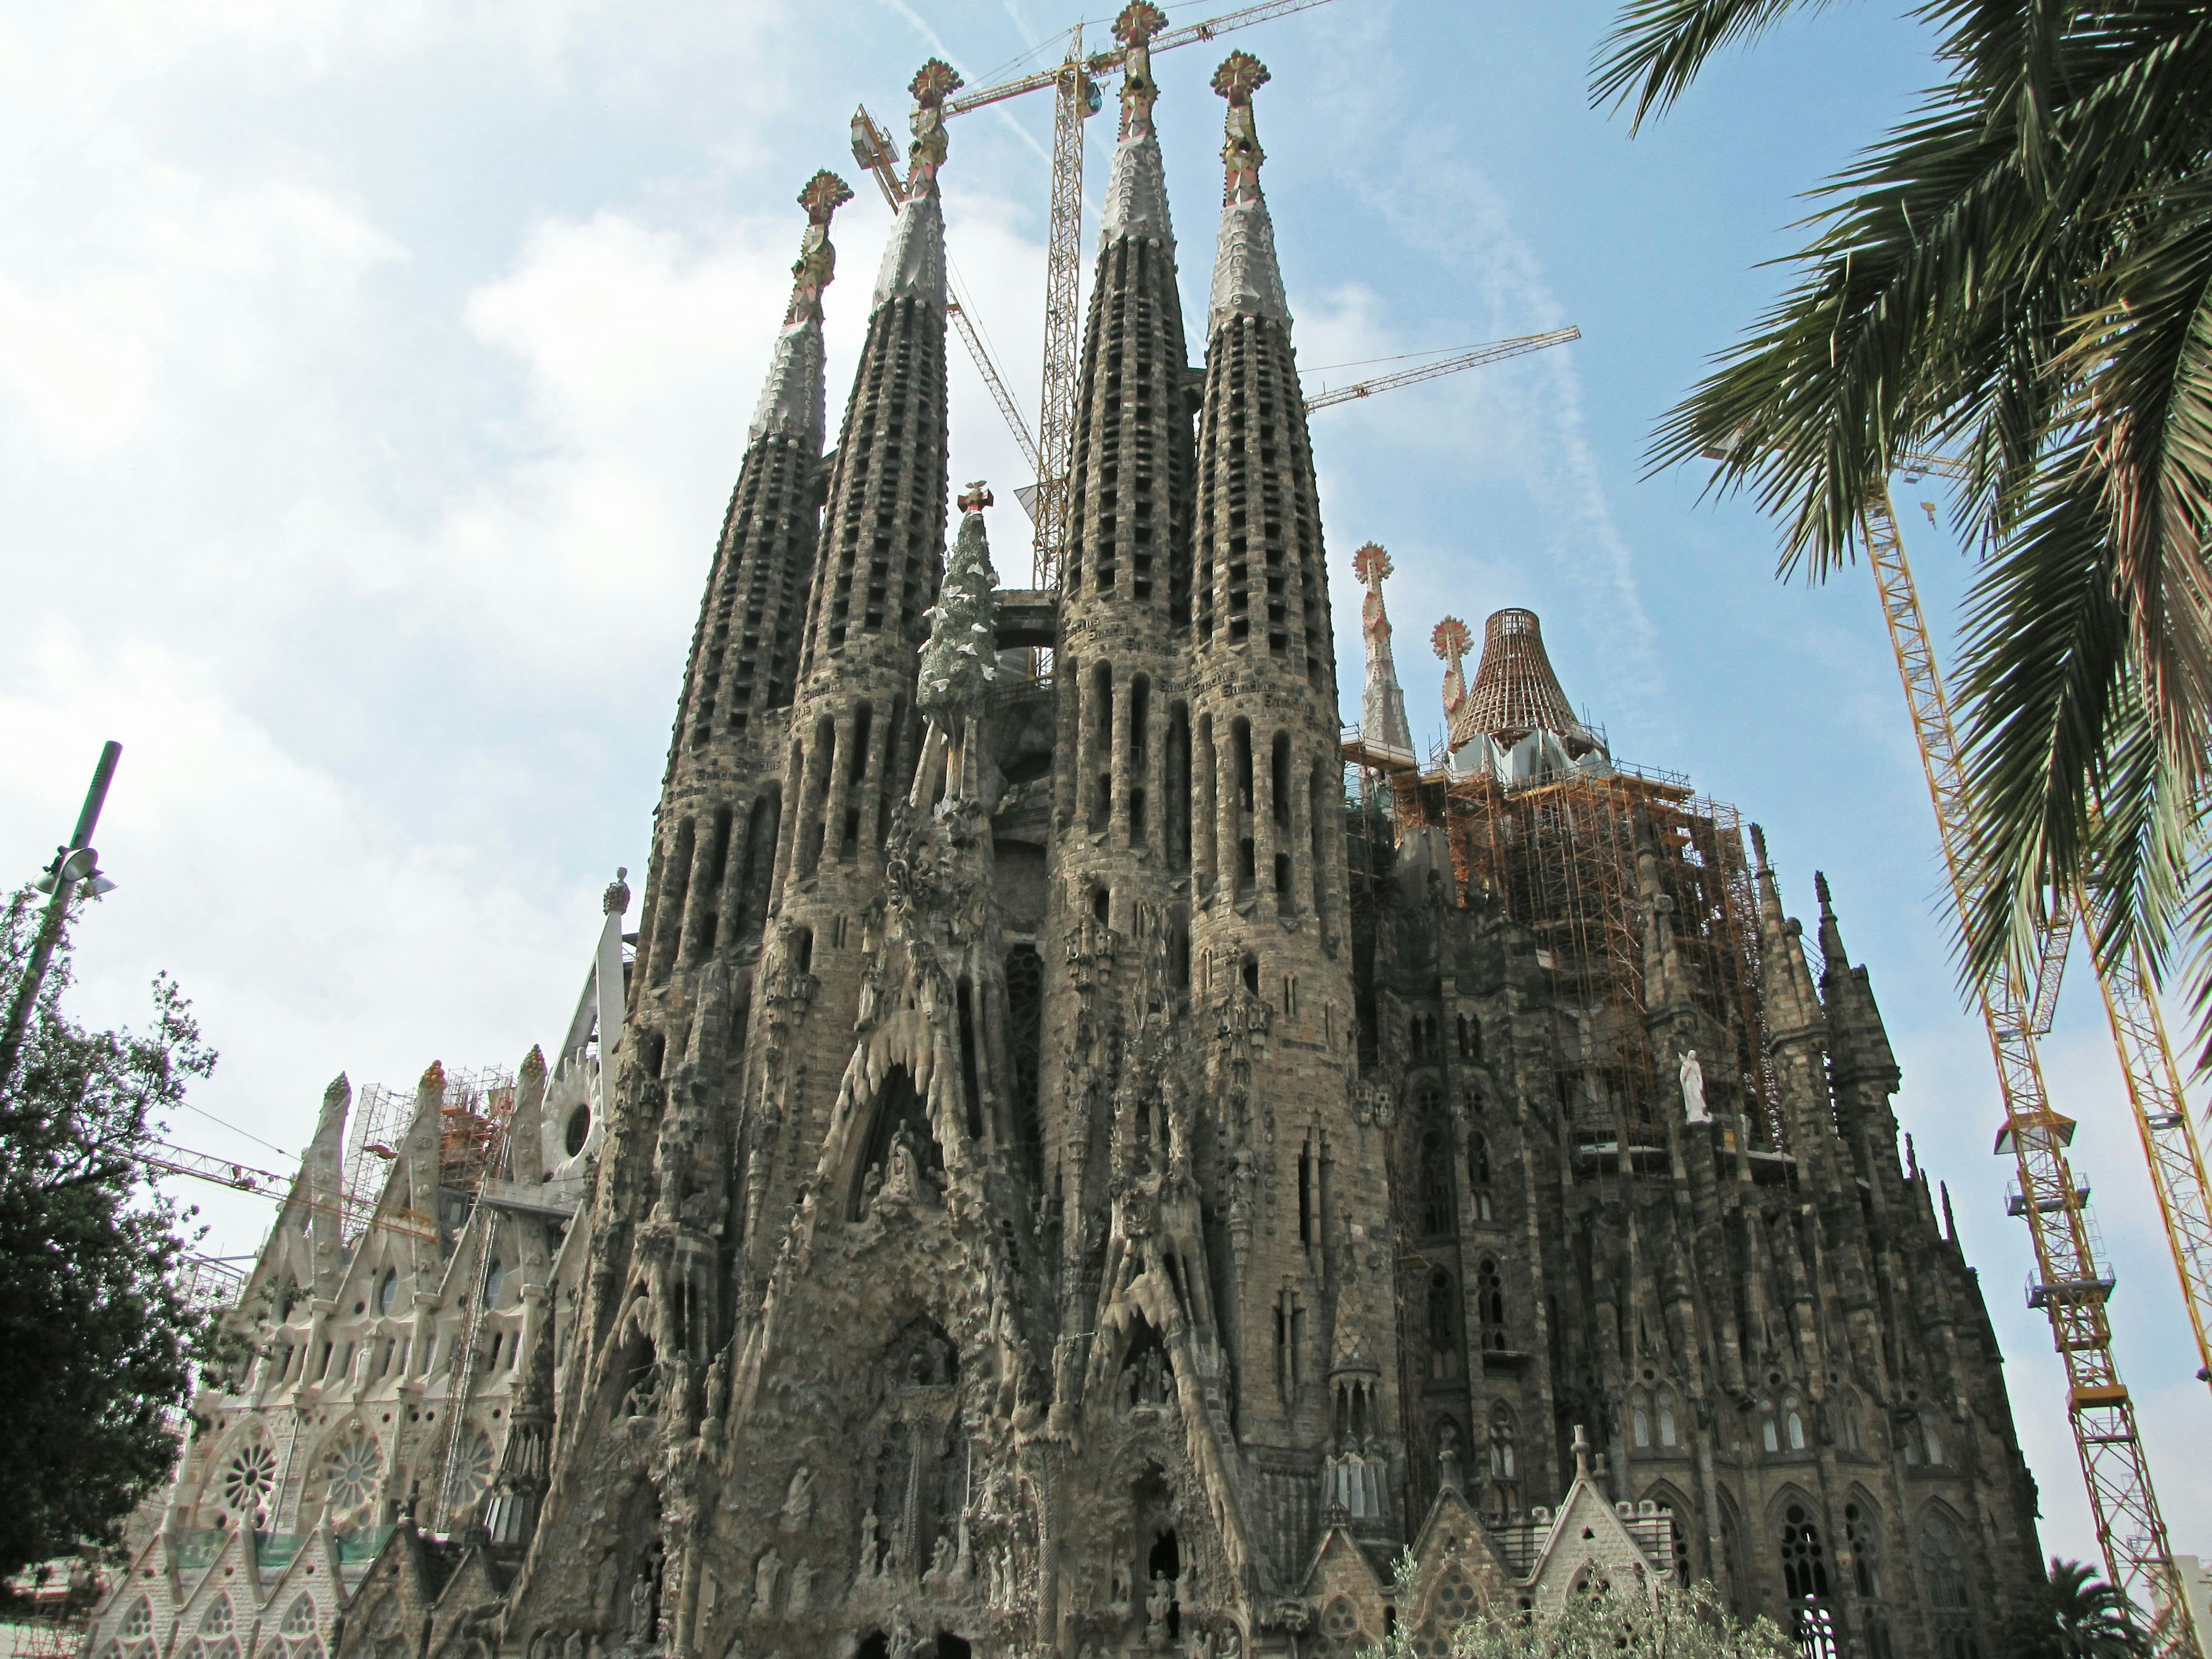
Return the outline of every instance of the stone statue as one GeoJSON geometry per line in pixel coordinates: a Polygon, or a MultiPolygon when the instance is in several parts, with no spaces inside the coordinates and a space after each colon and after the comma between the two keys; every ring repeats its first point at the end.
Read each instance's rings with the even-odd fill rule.
{"type": "Polygon", "coordinates": [[[861,1523],[859,1577],[863,1579],[872,1579],[878,1576],[879,1540],[878,1536],[878,1516],[871,1506],[866,1512],[861,1523]]]}
{"type": "Polygon", "coordinates": [[[781,1526],[787,1531],[798,1529],[811,1522],[813,1514],[812,1472],[807,1465],[801,1464],[795,1470],[789,1483],[781,1512],[781,1526]]]}
{"type": "Polygon", "coordinates": [[[892,1628],[886,1643],[886,1659],[915,1659],[921,1644],[920,1638],[902,1610],[895,1616],[892,1628]]]}
{"type": "Polygon", "coordinates": [[[949,1536],[940,1534],[936,1539],[930,1564],[921,1575],[921,1583],[938,1585],[944,1581],[951,1564],[952,1543],[949,1536]]]}
{"type": "Polygon", "coordinates": [[[1679,1065],[1679,1076],[1687,1120],[1691,1123],[1706,1123],[1711,1121],[1706,1103],[1702,1067],[1697,1051],[1693,1048],[1686,1051],[1679,1065]]]}
{"type": "Polygon", "coordinates": [[[1169,1583],[1164,1572],[1155,1571],[1152,1576],[1151,1590],[1146,1601],[1147,1645],[1154,1650],[1164,1651],[1169,1646],[1170,1636],[1168,1620],[1171,1601],[1169,1583]]]}
{"type": "Polygon", "coordinates": [[[793,1565],[791,1574],[787,1611],[794,1616],[810,1611],[811,1587],[817,1571],[803,1559],[793,1565]]]}
{"type": "Polygon", "coordinates": [[[755,1593],[750,1612],[755,1618],[769,1616],[774,1613],[775,1595],[782,1565],[777,1551],[772,1546],[758,1560],[755,1571],[755,1593]]]}
{"type": "Polygon", "coordinates": [[[1457,1492],[1462,1490],[1459,1441],[1456,1425],[1447,1422],[1442,1431],[1438,1454],[1440,1488],[1457,1492]]]}
{"type": "Polygon", "coordinates": [[[902,1122],[895,1133],[889,1155],[888,1166],[880,1194],[887,1201],[909,1202],[916,1196],[920,1183],[920,1170],[910,1127],[902,1122]]]}

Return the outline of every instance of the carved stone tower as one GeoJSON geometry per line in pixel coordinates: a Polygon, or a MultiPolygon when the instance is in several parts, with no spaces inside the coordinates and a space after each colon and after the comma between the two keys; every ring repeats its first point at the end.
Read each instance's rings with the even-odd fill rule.
{"type": "Polygon", "coordinates": [[[1394,1345],[1387,1276],[1377,1282],[1368,1258],[1382,1253],[1354,1217],[1387,1214],[1387,1176],[1381,1143],[1353,1116],[1354,1003],[1346,926],[1337,690],[1315,472],[1272,226],[1261,183],[1252,95],[1268,78],[1258,60],[1234,52],[1218,69],[1213,88],[1228,101],[1225,183],[1209,313],[1194,550],[1194,648],[1191,679],[1198,772],[1202,785],[1193,944],[1194,1000],[1223,1033],[1208,1056],[1233,1267],[1227,1334],[1239,1389],[1238,1426],[1267,1574],[1290,1574],[1318,1518],[1314,1492],[1341,1395],[1346,1434],[1366,1445],[1391,1419],[1394,1345]]]}
{"type": "MultiPolygon", "coordinates": [[[[1075,974],[1055,963],[1042,976],[1042,1074],[1062,1081],[1048,1102],[1050,1184],[1062,1218],[1066,1329],[1089,1329],[1097,1300],[1106,1216],[1113,1050],[1131,1036],[1140,1009],[1130,1006],[1144,945],[1117,953],[1117,945],[1146,940],[1169,955],[1168,974],[1152,994],[1188,985],[1190,728],[1186,689],[1194,453],[1187,354],[1148,51],[1165,16],[1145,0],[1122,12],[1115,29],[1126,49],[1120,137],[1111,161],[1077,404],[1070,532],[1059,599],[1054,801],[1046,938],[1063,940],[1075,974]]],[[[1009,986],[1024,993],[1033,969],[1017,950],[1009,986]]]]}

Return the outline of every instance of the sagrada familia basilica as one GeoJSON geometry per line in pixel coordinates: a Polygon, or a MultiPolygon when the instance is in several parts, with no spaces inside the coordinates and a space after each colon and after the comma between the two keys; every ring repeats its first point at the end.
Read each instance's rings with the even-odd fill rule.
{"type": "Polygon", "coordinates": [[[841,181],[813,179],[796,283],[706,582],[636,915],[619,882],[566,1038],[505,1079],[425,1078],[377,1110],[333,1085],[298,1180],[234,1311],[254,1358],[206,1385],[173,1486],[95,1620],[90,1659],[860,1659],[1351,1655],[1395,1634],[1429,1656],[1474,1611],[1548,1607],[1589,1585],[1707,1580],[1727,1605],[1776,1620],[1812,1659],[1999,1659],[1998,1632],[2039,1581],[2035,1502],[1976,1277],[1891,1109],[1899,1072],[1824,884],[1806,933],[1755,829],[1676,776],[1622,765],[1570,708],[1528,611],[1492,616],[1470,685],[1466,627],[1441,623],[1449,744],[1417,757],[1393,659],[1382,549],[1358,550],[1368,669],[1357,726],[1342,724],[1321,507],[1255,118],[1266,70],[1240,52],[1219,65],[1226,167],[1200,368],[1190,365],[1147,46],[1161,14],[1137,0],[1116,26],[1127,58],[1081,367],[1066,555],[1052,591],[998,586],[976,486],[948,521],[944,64],[914,78],[909,190],[868,299],[868,331],[830,447],[822,320],[841,181]],[[339,1201],[354,1168],[377,1172],[363,1215],[339,1201]]]}

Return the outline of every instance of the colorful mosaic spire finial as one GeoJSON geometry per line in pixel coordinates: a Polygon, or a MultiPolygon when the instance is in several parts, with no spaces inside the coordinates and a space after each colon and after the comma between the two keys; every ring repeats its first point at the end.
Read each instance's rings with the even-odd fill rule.
{"type": "Polygon", "coordinates": [[[939,58],[929,58],[908,84],[914,100],[909,123],[915,138],[909,147],[908,196],[914,195],[918,189],[933,189],[935,174],[945,161],[947,149],[943,107],[945,98],[964,83],[957,71],[939,58]]]}
{"type": "Polygon", "coordinates": [[[1378,591],[1382,581],[1394,574],[1394,567],[1387,551],[1378,544],[1369,542],[1358,549],[1353,556],[1352,565],[1355,576],[1371,589],[1378,591]]]}
{"type": "Polygon", "coordinates": [[[821,315],[820,294],[834,280],[836,255],[829,239],[830,222],[836,209],[852,199],[853,191],[841,177],[825,169],[817,172],[798,195],[798,204],[806,210],[809,221],[799,259],[793,265],[794,290],[786,320],[788,325],[821,315]]]}
{"type": "Polygon", "coordinates": [[[1459,715],[1466,705],[1468,695],[1462,660],[1471,647],[1471,633],[1464,621],[1449,615],[1437,623],[1431,635],[1433,653],[1447,665],[1442,691],[1449,736],[1455,744],[1464,740],[1459,715]]]}
{"type": "Polygon", "coordinates": [[[1167,26],[1166,15],[1149,0],[1133,0],[1116,18],[1112,33],[1125,48],[1120,134],[1124,138],[1153,132],[1152,112],[1159,92],[1151,71],[1148,46],[1152,38],[1167,26]]]}
{"type": "Polygon", "coordinates": [[[1224,202],[1232,202],[1257,197],[1259,168],[1267,157],[1257,138],[1252,108],[1252,94],[1272,78],[1264,64],[1250,53],[1234,52],[1218,67],[1211,82],[1212,90],[1228,101],[1230,106],[1223,156],[1225,167],[1224,202]]]}
{"type": "Polygon", "coordinates": [[[964,514],[975,513],[994,505],[994,497],[984,480],[976,480],[970,483],[964,492],[957,498],[957,509],[964,514]]]}

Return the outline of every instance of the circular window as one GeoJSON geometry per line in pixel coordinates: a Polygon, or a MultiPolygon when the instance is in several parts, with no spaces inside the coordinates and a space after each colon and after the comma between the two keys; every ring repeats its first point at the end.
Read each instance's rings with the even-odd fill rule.
{"type": "Polygon", "coordinates": [[[223,1477],[222,1488],[224,1502],[233,1512],[248,1517],[266,1499],[272,1487],[276,1461],[274,1452],[266,1443],[257,1442],[240,1449],[232,1460],[223,1477]]]}
{"type": "Polygon", "coordinates": [[[456,1448],[449,1481],[450,1505],[454,1513],[473,1504],[489,1486],[493,1473],[493,1452],[489,1437],[480,1430],[471,1429],[464,1433],[459,1445],[456,1448]]]}
{"type": "Polygon", "coordinates": [[[357,1433],[341,1443],[331,1455],[327,1473],[331,1509],[335,1512],[349,1512],[366,1507],[375,1493],[380,1461],[375,1443],[365,1434],[357,1433]]]}
{"type": "Polygon", "coordinates": [[[574,1157],[582,1152],[588,1139],[592,1120],[589,1104],[579,1104],[567,1119],[564,1134],[564,1145],[568,1156],[574,1157]]]}

